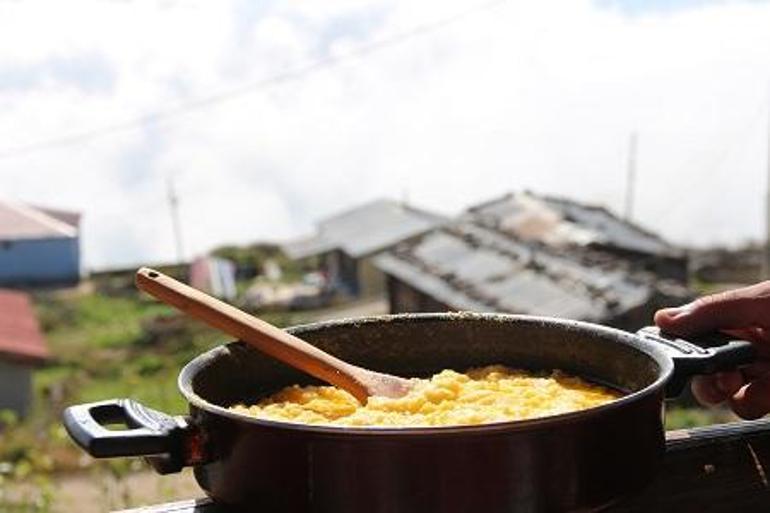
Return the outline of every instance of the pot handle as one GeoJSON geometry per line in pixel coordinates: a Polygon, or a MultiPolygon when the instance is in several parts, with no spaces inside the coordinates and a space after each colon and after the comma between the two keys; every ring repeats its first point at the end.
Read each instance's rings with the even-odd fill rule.
{"type": "Polygon", "coordinates": [[[185,465],[194,464],[201,451],[189,449],[199,448],[199,444],[191,444],[190,441],[199,441],[198,430],[189,424],[185,417],[174,417],[144,406],[130,399],[112,399],[99,402],[70,406],[64,410],[62,418],[64,426],[71,438],[90,455],[96,458],[106,458],[126,456],[146,456],[149,463],[161,474],[179,472],[185,465]],[[129,429],[113,430],[104,427],[110,424],[122,424],[129,429]]]}
{"type": "Polygon", "coordinates": [[[655,343],[660,347],[672,358],[674,365],[674,372],[666,386],[666,398],[677,397],[682,391],[689,380],[695,375],[710,374],[721,371],[734,369],[754,362],[756,357],[756,349],[751,342],[737,339],[720,333],[714,333],[702,336],[692,337],[687,340],[661,331],[658,327],[650,326],[637,331],[637,335],[646,340],[655,343]]]}

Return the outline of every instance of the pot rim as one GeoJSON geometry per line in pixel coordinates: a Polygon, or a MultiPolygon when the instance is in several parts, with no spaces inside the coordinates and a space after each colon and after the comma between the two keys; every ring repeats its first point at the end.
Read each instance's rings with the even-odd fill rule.
{"type": "Polygon", "coordinates": [[[645,387],[606,404],[578,411],[530,419],[474,425],[423,427],[397,427],[313,425],[263,419],[232,411],[227,408],[212,403],[195,393],[192,386],[193,377],[226,350],[228,345],[237,341],[217,346],[199,355],[185,365],[180,372],[177,382],[180,392],[195,408],[238,421],[284,431],[343,436],[392,436],[396,437],[489,434],[552,427],[584,420],[620,409],[661,391],[674,372],[673,359],[660,347],[641,337],[631,333],[597,324],[554,317],[512,314],[465,312],[396,314],[338,319],[294,326],[286,329],[295,335],[332,327],[357,326],[376,323],[481,320],[505,323],[522,322],[555,325],[566,330],[584,331],[614,337],[620,342],[651,357],[659,367],[657,378],[645,387]]]}

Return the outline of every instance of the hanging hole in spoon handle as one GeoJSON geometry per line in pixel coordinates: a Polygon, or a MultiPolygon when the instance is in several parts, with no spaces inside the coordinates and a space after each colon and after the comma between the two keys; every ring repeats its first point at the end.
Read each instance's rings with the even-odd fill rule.
{"type": "Polygon", "coordinates": [[[291,366],[350,392],[360,402],[365,404],[370,395],[402,396],[409,390],[408,380],[371,371],[355,366],[334,357],[283,330],[263,321],[213,297],[149,268],[140,268],[136,274],[136,283],[139,288],[160,300],[254,347],[264,353],[291,366]]]}

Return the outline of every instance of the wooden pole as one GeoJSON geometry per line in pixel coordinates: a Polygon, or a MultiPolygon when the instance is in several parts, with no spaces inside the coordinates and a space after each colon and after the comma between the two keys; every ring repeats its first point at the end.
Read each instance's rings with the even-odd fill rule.
{"type": "Polygon", "coordinates": [[[770,279],[770,102],[768,105],[768,111],[767,156],[766,164],[767,168],[767,173],[765,199],[765,230],[764,253],[764,257],[762,261],[761,279],[766,280],[770,279]]]}
{"type": "Polygon", "coordinates": [[[632,132],[629,138],[626,188],[624,220],[631,221],[633,214],[636,174],[638,137],[636,132],[632,132]]]}
{"type": "Polygon", "coordinates": [[[175,241],[176,249],[177,263],[184,263],[184,255],[182,239],[181,226],[178,208],[178,197],[174,188],[173,179],[169,178],[167,182],[168,192],[168,198],[172,220],[172,227],[175,241]]]}

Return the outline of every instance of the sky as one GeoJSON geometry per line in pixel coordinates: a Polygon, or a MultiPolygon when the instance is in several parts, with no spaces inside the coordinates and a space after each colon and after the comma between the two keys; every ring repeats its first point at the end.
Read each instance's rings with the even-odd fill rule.
{"type": "Polygon", "coordinates": [[[638,134],[637,173],[633,220],[680,245],[734,245],[764,237],[770,93],[770,3],[758,1],[650,0],[471,0],[181,1],[133,2],[128,0],[68,1],[0,0],[0,198],[80,211],[83,215],[82,244],[85,268],[96,269],[171,261],[176,258],[168,196],[170,182],[178,195],[185,258],[201,255],[219,244],[285,240],[311,232],[317,219],[375,198],[389,197],[449,215],[507,192],[527,189],[624,210],[629,134],[638,134]]]}

